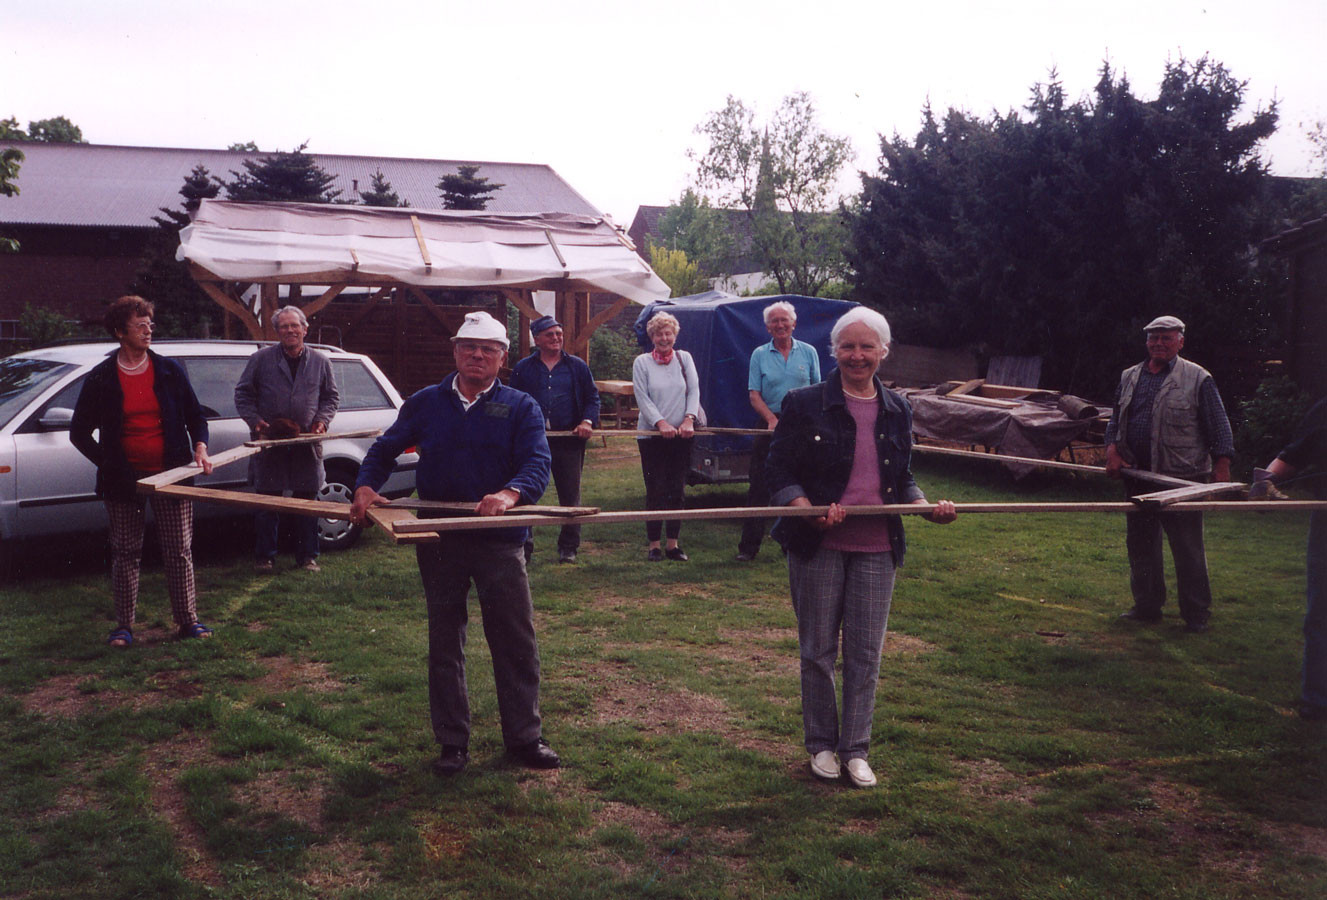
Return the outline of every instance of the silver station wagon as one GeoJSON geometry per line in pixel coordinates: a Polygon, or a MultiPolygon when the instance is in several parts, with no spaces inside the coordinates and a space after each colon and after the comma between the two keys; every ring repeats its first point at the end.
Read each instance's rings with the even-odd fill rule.
{"type": "MultiPolygon", "coordinates": [[[[54,535],[106,532],[107,519],[103,504],[94,496],[95,468],[68,441],[72,412],[87,374],[119,345],[107,342],[55,346],[0,358],[0,555],[12,549],[15,541],[54,535]]],[[[209,424],[209,453],[215,455],[250,439],[248,427],[235,411],[233,390],[250,355],[268,343],[252,341],[153,341],[152,350],[183,364],[209,424]]],[[[328,431],[351,432],[391,426],[403,401],[396,389],[368,357],[325,345],[308,344],[330,356],[341,397],[339,410],[328,431]]],[[[360,464],[373,439],[332,439],[323,444],[326,481],[318,498],[349,503],[360,464]]],[[[211,476],[197,476],[196,486],[244,491],[248,482],[247,459],[216,468],[211,476]]],[[[415,489],[416,453],[403,454],[382,492],[387,497],[409,496],[415,489]]],[[[358,538],[359,528],[343,521],[319,520],[320,539],[323,550],[347,548],[358,538]]],[[[198,503],[197,515],[236,515],[236,509],[198,503]]]]}

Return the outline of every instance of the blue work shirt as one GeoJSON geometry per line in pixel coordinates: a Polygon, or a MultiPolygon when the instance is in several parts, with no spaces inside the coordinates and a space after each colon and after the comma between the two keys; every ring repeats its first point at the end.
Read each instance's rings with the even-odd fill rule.
{"type": "Polygon", "coordinates": [[[542,362],[537,349],[513,366],[508,386],[531,395],[540,405],[550,431],[572,430],[583,421],[589,421],[593,427],[599,427],[600,397],[588,365],[581,359],[563,351],[559,363],[551,370],[542,362]]]}
{"type": "MultiPolygon", "coordinates": [[[[495,382],[467,411],[453,390],[454,372],[438,384],[418,391],[405,402],[392,426],[372,444],[360,468],[356,485],[379,489],[393,470],[397,456],[413,445],[420,457],[416,473],[417,491],[421,499],[474,502],[505,488],[519,492],[521,504],[536,504],[549,484],[551,461],[542,414],[533,397],[495,382]]],[[[528,537],[529,528],[487,530],[475,533],[502,542],[523,543],[528,537]]]]}
{"type": "Polygon", "coordinates": [[[769,409],[776,415],[781,413],[783,400],[789,391],[822,381],[818,355],[812,345],[793,339],[793,345],[786,359],[771,341],[755,349],[750,357],[748,385],[748,391],[758,391],[769,409]]]}

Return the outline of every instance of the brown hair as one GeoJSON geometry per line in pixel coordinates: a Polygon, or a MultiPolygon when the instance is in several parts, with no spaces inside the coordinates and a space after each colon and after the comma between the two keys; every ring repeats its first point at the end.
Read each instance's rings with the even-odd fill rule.
{"type": "Polygon", "coordinates": [[[154,305],[140,296],[132,295],[126,295],[117,299],[110,304],[103,317],[103,323],[108,332],[114,337],[119,338],[119,332],[126,330],[129,319],[135,317],[151,317],[154,313],[154,305]]]}

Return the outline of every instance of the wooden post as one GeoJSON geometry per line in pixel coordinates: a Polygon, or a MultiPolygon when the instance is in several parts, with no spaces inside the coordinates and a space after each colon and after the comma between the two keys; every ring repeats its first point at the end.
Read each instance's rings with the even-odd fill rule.
{"type": "Polygon", "coordinates": [[[259,325],[263,339],[274,340],[278,337],[271,323],[271,319],[279,305],[279,289],[277,284],[270,282],[264,282],[260,289],[260,298],[261,312],[259,316],[259,325]]]}

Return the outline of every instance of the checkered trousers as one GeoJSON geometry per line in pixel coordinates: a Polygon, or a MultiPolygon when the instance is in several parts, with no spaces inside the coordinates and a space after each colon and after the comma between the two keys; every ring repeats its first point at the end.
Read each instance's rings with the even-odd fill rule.
{"type": "Polygon", "coordinates": [[[825,750],[837,751],[841,761],[867,757],[873,717],[875,695],[895,576],[893,558],[889,551],[868,553],[833,550],[822,547],[809,560],[788,554],[791,597],[798,624],[805,748],[812,754],[825,750]],[[838,716],[834,671],[841,637],[843,653],[843,716],[838,716]]]}
{"type": "MultiPolygon", "coordinates": [[[[173,619],[178,627],[187,627],[197,621],[195,583],[192,555],[193,514],[191,500],[158,494],[150,495],[165,572],[173,619]]],[[[135,618],[145,526],[145,507],[142,498],[128,501],[104,500],[110,522],[109,534],[112,560],[112,586],[117,624],[122,627],[131,627],[135,618]]]]}

